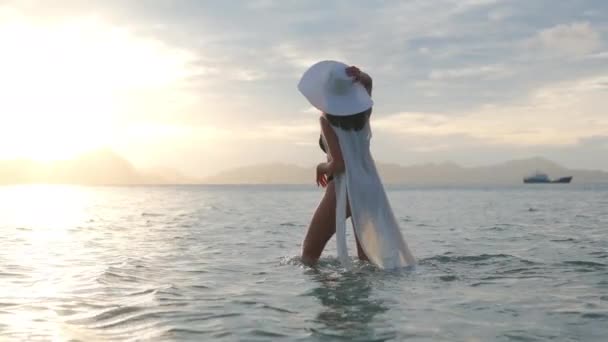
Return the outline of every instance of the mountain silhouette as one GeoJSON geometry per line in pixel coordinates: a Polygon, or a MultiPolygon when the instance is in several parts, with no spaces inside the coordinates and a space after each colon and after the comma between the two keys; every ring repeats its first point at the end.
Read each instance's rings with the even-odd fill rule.
{"type": "MultiPolygon", "coordinates": [[[[566,176],[573,176],[576,183],[601,183],[608,182],[608,172],[596,170],[578,170],[566,168],[550,160],[538,157],[528,159],[514,160],[488,166],[478,167],[463,167],[453,162],[423,164],[408,166],[401,166],[396,164],[378,163],[377,167],[384,182],[388,184],[435,185],[512,184],[522,183],[523,177],[538,170],[547,173],[554,178],[566,176]]],[[[307,168],[285,164],[266,164],[238,168],[225,171],[204,179],[202,183],[221,184],[315,184],[314,167],[307,168]]]]}
{"type": "Polygon", "coordinates": [[[293,165],[276,163],[277,164],[262,164],[243,167],[227,170],[213,176],[203,179],[203,183],[218,184],[302,184],[311,183],[310,180],[314,180],[314,169],[301,167],[293,165]]]}
{"type": "MultiPolygon", "coordinates": [[[[98,150],[78,156],[74,159],[50,162],[38,162],[26,160],[18,160],[0,161],[0,184],[20,184],[37,183],[60,184],[107,185],[154,184],[180,183],[173,172],[167,179],[161,175],[144,173],[136,169],[129,161],[110,150],[98,150]]],[[[182,180],[186,180],[186,177],[178,177],[182,180]]]]}
{"type": "MultiPolygon", "coordinates": [[[[129,161],[110,150],[99,150],[68,160],[46,163],[24,160],[0,161],[0,184],[19,184],[38,183],[61,184],[107,185],[162,184],[315,184],[315,176],[314,167],[304,167],[280,163],[245,166],[224,171],[210,177],[199,179],[185,176],[172,169],[166,168],[142,171],[133,166],[129,161]]],[[[567,176],[574,176],[574,183],[608,183],[608,172],[597,170],[579,170],[566,168],[550,160],[539,157],[516,160],[481,167],[464,167],[452,162],[419,164],[408,166],[386,163],[377,163],[382,179],[387,184],[431,185],[518,184],[522,183],[522,178],[538,170],[546,173],[552,178],[567,176]]]]}

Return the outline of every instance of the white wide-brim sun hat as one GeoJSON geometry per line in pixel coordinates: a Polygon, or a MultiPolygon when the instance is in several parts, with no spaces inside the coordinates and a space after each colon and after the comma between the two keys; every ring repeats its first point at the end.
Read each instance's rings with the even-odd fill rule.
{"type": "Polygon", "coordinates": [[[348,65],[340,62],[327,60],[319,62],[310,67],[303,75],[298,84],[298,89],[310,103],[314,107],[327,114],[338,116],[346,116],[360,113],[372,107],[373,101],[363,85],[358,82],[354,82],[353,78],[348,76],[345,71],[348,65]]]}

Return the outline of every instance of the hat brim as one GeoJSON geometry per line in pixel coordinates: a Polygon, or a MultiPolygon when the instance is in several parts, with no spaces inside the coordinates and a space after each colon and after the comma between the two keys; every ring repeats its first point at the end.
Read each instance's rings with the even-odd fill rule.
{"type": "Polygon", "coordinates": [[[335,95],[326,91],[324,84],[330,72],[336,68],[347,68],[348,65],[335,61],[321,61],[310,67],[303,75],[298,84],[298,89],[310,103],[314,107],[325,113],[338,116],[346,116],[360,113],[367,110],[373,106],[373,101],[363,86],[359,83],[355,83],[349,92],[343,95],[335,95]]]}

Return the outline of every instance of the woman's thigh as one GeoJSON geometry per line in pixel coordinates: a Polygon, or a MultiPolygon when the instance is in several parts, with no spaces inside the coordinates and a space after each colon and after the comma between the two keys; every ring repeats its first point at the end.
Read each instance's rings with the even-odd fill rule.
{"type": "Polygon", "coordinates": [[[303,243],[302,255],[304,263],[313,263],[317,261],[321,254],[326,244],[331,238],[335,232],[335,222],[336,202],[334,182],[333,181],[328,184],[324,195],[313,216],[303,243]]]}
{"type": "MultiPolygon", "coordinates": [[[[303,243],[302,256],[304,263],[311,264],[316,262],[321,255],[327,243],[336,231],[336,221],[335,217],[336,213],[336,205],[335,186],[332,180],[327,186],[326,191],[313,216],[303,243]]],[[[364,260],[368,260],[360,245],[358,238],[355,233],[357,252],[359,259],[364,260]]],[[[347,211],[346,219],[351,216],[350,206],[347,202],[347,211]]]]}

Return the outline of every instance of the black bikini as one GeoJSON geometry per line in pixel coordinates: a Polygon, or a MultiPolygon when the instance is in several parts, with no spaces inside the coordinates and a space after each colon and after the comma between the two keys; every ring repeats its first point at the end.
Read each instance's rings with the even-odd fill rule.
{"type": "Polygon", "coordinates": [[[319,138],[319,145],[321,149],[324,153],[327,153],[326,148],[323,142],[322,135],[320,135],[319,138]]]}
{"type": "MultiPolygon", "coordinates": [[[[327,149],[324,144],[323,142],[322,135],[320,135],[319,140],[319,145],[322,151],[327,154],[327,149]]],[[[327,177],[327,181],[329,182],[333,180],[334,179],[333,175],[331,175],[327,177]]]]}

